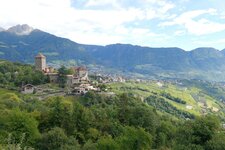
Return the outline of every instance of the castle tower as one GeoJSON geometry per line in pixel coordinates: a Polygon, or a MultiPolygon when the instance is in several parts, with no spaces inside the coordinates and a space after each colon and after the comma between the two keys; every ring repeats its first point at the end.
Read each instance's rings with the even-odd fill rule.
{"type": "Polygon", "coordinates": [[[43,71],[45,71],[46,65],[46,58],[43,54],[39,53],[35,58],[35,66],[36,70],[43,71]]]}

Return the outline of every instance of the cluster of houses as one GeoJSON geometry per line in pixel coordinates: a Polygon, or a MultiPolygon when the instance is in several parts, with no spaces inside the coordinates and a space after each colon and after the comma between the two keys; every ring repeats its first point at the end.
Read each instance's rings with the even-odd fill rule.
{"type": "Polygon", "coordinates": [[[124,83],[126,81],[123,77],[115,75],[109,75],[95,74],[95,76],[96,80],[100,83],[106,83],[119,82],[124,83]]]}
{"type": "MultiPolygon", "coordinates": [[[[88,70],[84,67],[73,67],[70,69],[72,69],[74,73],[69,75],[66,75],[67,78],[66,85],[70,90],[69,90],[68,94],[75,94],[73,95],[80,94],[84,94],[91,90],[95,91],[99,91],[99,88],[97,88],[92,85],[91,85],[90,81],[88,77],[88,70]]],[[[56,70],[52,67],[48,67],[46,63],[46,57],[42,54],[38,54],[35,58],[35,69],[41,71],[47,76],[48,76],[51,83],[58,83],[58,79],[59,75],[56,70]]],[[[27,94],[33,93],[38,90],[36,86],[29,84],[27,84],[22,86],[21,91],[22,93],[27,94]]]]}

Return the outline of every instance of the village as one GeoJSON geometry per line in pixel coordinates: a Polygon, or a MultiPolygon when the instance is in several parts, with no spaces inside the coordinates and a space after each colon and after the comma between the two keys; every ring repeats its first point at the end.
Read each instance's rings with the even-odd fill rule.
{"type": "MultiPolygon", "coordinates": [[[[174,85],[178,88],[175,90],[183,92],[188,90],[186,86],[183,86],[182,82],[178,80],[160,80],[152,81],[154,80],[131,79],[125,79],[119,75],[112,75],[95,72],[90,75],[88,69],[84,66],[74,66],[69,68],[73,73],[65,75],[65,87],[59,87],[59,76],[60,78],[59,70],[56,69],[47,65],[47,59],[43,54],[39,53],[35,58],[35,70],[41,71],[49,79],[49,83],[35,86],[31,84],[22,85],[21,89],[21,93],[26,94],[34,94],[37,98],[41,100],[51,96],[64,96],[73,95],[80,96],[84,95],[88,92],[91,91],[95,92],[99,94],[104,94],[110,96],[116,94],[107,88],[107,84],[116,83],[123,83],[128,82],[126,83],[145,84],[150,85],[153,83],[161,90],[168,88],[168,85],[174,85]]],[[[193,99],[197,102],[197,105],[202,108],[202,114],[206,114],[208,108],[213,112],[218,112],[219,110],[218,108],[207,104],[206,99],[200,94],[192,94],[193,99]]],[[[195,106],[191,105],[186,105],[186,110],[193,110],[195,106]]],[[[145,91],[144,88],[140,90],[145,91]]]]}
{"type": "MultiPolygon", "coordinates": [[[[65,87],[63,88],[58,87],[52,85],[57,85],[59,81],[59,74],[58,70],[52,67],[47,65],[47,57],[40,53],[35,57],[35,69],[39,71],[43,72],[44,75],[48,77],[50,84],[46,85],[41,85],[35,86],[31,84],[26,84],[21,86],[20,92],[23,94],[33,94],[37,95],[41,99],[43,99],[52,95],[62,96],[69,95],[83,95],[90,91],[107,94],[107,89],[101,89],[98,84],[105,84],[115,82],[125,82],[125,79],[120,76],[114,76],[98,74],[92,75],[92,79],[89,79],[89,73],[87,68],[83,66],[81,66],[71,67],[70,69],[74,73],[66,75],[65,87]]],[[[112,92],[108,92],[108,94],[112,95],[113,93],[112,92]]]]}

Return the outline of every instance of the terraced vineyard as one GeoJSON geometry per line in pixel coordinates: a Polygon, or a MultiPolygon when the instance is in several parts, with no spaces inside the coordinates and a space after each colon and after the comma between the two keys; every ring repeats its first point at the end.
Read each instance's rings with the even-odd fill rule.
{"type": "MultiPolygon", "coordinates": [[[[116,93],[121,93],[129,91],[131,93],[135,95],[140,96],[143,101],[150,105],[152,105],[157,108],[152,101],[149,101],[149,97],[153,99],[160,99],[157,101],[162,103],[162,101],[171,107],[182,112],[189,113],[192,115],[197,116],[213,113],[219,116],[224,119],[225,114],[224,111],[225,105],[222,99],[216,97],[223,97],[225,92],[222,86],[217,86],[210,83],[204,83],[212,87],[207,89],[210,90],[216,88],[221,92],[214,94],[209,92],[205,90],[205,86],[201,85],[202,82],[198,81],[191,81],[196,84],[189,84],[185,81],[175,82],[171,82],[145,81],[147,82],[142,82],[136,83],[138,82],[117,83],[109,84],[108,86],[110,90],[116,93]],[[169,95],[169,97],[164,94],[161,93],[165,93],[169,95]],[[148,103],[146,100],[148,97],[148,103]],[[195,85],[198,84],[198,86],[195,85]]],[[[163,112],[169,112],[161,108],[157,110],[163,112]]],[[[163,108],[166,109],[168,108],[163,108]]]]}

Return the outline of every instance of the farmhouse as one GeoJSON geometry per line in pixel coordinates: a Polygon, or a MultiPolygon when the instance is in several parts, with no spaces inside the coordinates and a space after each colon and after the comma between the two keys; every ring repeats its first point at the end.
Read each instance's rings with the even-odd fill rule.
{"type": "Polygon", "coordinates": [[[35,89],[35,86],[31,84],[27,84],[23,86],[22,85],[21,92],[21,93],[26,94],[30,94],[34,93],[35,89]]]}

